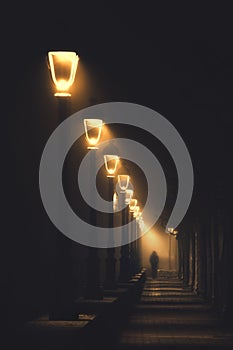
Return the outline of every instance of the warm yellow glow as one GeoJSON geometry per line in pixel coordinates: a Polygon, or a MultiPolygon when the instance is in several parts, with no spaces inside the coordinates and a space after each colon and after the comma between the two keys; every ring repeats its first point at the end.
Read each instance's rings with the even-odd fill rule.
{"type": "Polygon", "coordinates": [[[133,199],[133,197],[130,201],[129,206],[130,212],[134,212],[135,208],[137,205],[137,199],[133,199]]]}
{"type": "Polygon", "coordinates": [[[113,197],[113,210],[116,211],[117,211],[118,207],[118,197],[116,192],[114,192],[113,197]]]}
{"type": "Polygon", "coordinates": [[[71,93],[66,93],[68,92],[64,93],[66,92],[57,92],[59,93],[54,93],[54,96],[63,97],[70,97],[71,95],[71,93]]]}
{"type": "Polygon", "coordinates": [[[128,187],[130,178],[129,175],[118,175],[118,183],[121,190],[125,192],[128,187]]]}
{"type": "Polygon", "coordinates": [[[142,213],[139,209],[136,214],[136,216],[135,216],[137,221],[140,221],[142,214],[142,213]]]}
{"type": "Polygon", "coordinates": [[[92,149],[96,149],[97,147],[97,145],[100,139],[103,122],[101,119],[84,119],[84,126],[85,130],[86,138],[90,146],[87,148],[92,149]]]}
{"type": "Polygon", "coordinates": [[[139,222],[140,230],[144,232],[146,229],[146,227],[143,219],[142,216],[139,216],[139,222]]]}
{"type": "Polygon", "coordinates": [[[125,193],[126,191],[125,202],[127,204],[129,204],[133,195],[133,190],[131,189],[126,189],[125,193]]]}
{"type": "Polygon", "coordinates": [[[116,173],[117,166],[119,162],[119,157],[116,155],[104,155],[105,166],[106,170],[108,173],[108,177],[114,177],[115,171],[116,173]]]}
{"type": "Polygon", "coordinates": [[[140,208],[139,206],[135,206],[133,215],[136,219],[139,214],[140,208]]]}
{"type": "Polygon", "coordinates": [[[49,63],[52,79],[57,91],[54,95],[62,97],[71,96],[69,90],[73,83],[75,78],[76,73],[79,60],[79,56],[75,52],[69,51],[49,51],[48,54],[49,63]]]}
{"type": "Polygon", "coordinates": [[[174,232],[174,228],[169,228],[167,229],[169,233],[173,233],[174,232]]]}
{"type": "Polygon", "coordinates": [[[142,261],[143,265],[148,269],[148,276],[150,276],[151,270],[149,259],[152,252],[154,250],[156,251],[159,257],[159,269],[168,270],[169,266],[169,239],[171,239],[171,266],[173,270],[177,270],[178,266],[178,262],[177,241],[172,235],[170,236],[166,234],[162,231],[153,229],[149,229],[148,232],[143,235],[142,240],[142,261]]]}

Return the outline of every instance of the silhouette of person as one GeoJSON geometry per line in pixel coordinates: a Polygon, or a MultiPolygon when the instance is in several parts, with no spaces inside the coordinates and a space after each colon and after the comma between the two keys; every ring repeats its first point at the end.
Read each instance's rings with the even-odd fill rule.
{"type": "Polygon", "coordinates": [[[158,268],[159,258],[157,253],[155,252],[157,251],[153,251],[151,255],[150,254],[150,259],[148,260],[150,260],[152,275],[152,279],[153,279],[157,278],[158,268]]]}

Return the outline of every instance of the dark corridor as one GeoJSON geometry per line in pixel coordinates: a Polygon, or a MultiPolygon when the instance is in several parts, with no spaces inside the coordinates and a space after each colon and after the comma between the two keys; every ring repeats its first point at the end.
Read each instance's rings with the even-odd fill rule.
{"type": "MultiPolygon", "coordinates": [[[[1,115],[2,129],[1,185],[0,310],[2,350],[48,350],[90,350],[94,348],[116,350],[139,349],[216,349],[233,348],[233,292],[232,263],[233,241],[232,189],[233,71],[233,34],[232,7],[230,2],[164,1],[147,2],[108,1],[64,3],[51,7],[35,1],[27,4],[7,2],[1,5],[1,74],[2,84],[1,115]],[[103,121],[102,132],[97,148],[90,148],[93,141],[82,123],[78,129],[73,127],[69,136],[79,134],[66,154],[60,175],[53,177],[45,192],[49,193],[59,177],[68,204],[74,214],[96,228],[124,227],[125,223],[132,222],[132,230],[121,235],[132,241],[113,248],[97,247],[70,239],[59,230],[47,214],[41,194],[40,169],[42,155],[48,141],[57,129],[77,113],[85,120],[102,120],[102,114],[86,115],[92,107],[108,105],[115,102],[128,104],[156,112],[165,122],[166,127],[160,128],[155,136],[150,129],[149,119],[144,112],[133,115],[135,123],[125,123],[126,114],[122,113],[112,122],[103,121]],[[77,52],[80,58],[69,97],[54,96],[55,87],[48,52],[77,52]],[[176,234],[168,233],[166,228],[176,203],[181,183],[184,196],[191,191],[188,181],[180,181],[180,174],[186,171],[187,163],[175,146],[172,136],[175,129],[192,162],[194,178],[191,200],[186,212],[175,228],[176,234]],[[85,174],[88,195],[95,200],[89,181],[94,172],[95,154],[101,151],[102,164],[96,172],[96,186],[99,197],[113,208],[113,216],[88,205],[79,187],[78,174],[82,163],[90,150],[93,157],[89,170],[85,174]],[[147,223],[142,213],[150,193],[149,177],[152,181],[157,195],[166,187],[163,206],[157,220],[146,235],[138,237],[147,223]],[[130,211],[131,200],[124,199],[127,206],[115,215],[114,208],[121,204],[114,191],[119,174],[122,187],[128,178],[136,199],[134,211],[130,211]],[[133,161],[117,153],[124,139],[134,141],[147,150],[144,163],[137,164],[138,151],[133,161]],[[120,156],[115,178],[107,173],[102,155],[120,156]],[[159,253],[158,274],[152,279],[148,255],[154,250],[159,253]],[[157,171],[146,172],[142,164],[152,164],[148,155],[156,159],[157,171]],[[163,134],[168,135],[167,144],[163,143],[163,134]],[[174,154],[181,159],[178,167],[174,154]]],[[[153,195],[154,205],[148,208],[148,217],[157,213],[158,196],[153,195]]],[[[48,165],[49,170],[57,167],[56,158],[63,154],[59,144],[56,155],[48,165]]],[[[61,209],[59,198],[55,196],[54,212],[61,209]]],[[[84,231],[77,225],[77,237],[84,231]]]]}

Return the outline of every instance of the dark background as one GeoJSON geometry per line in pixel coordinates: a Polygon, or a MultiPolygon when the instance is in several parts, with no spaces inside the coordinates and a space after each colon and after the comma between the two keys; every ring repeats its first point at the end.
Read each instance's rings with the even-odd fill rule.
{"type": "MultiPolygon", "coordinates": [[[[193,202],[190,208],[192,217],[192,207],[203,211],[212,206],[218,195],[227,197],[230,205],[232,146],[233,42],[233,21],[230,1],[174,1],[128,2],[97,2],[50,4],[38,2],[4,5],[1,14],[1,112],[1,139],[2,143],[1,176],[2,222],[0,252],[2,307],[9,317],[13,314],[17,317],[26,317],[28,313],[46,308],[49,280],[48,265],[53,249],[49,233],[54,229],[44,210],[40,199],[38,181],[39,164],[44,145],[52,132],[60,122],[56,113],[57,109],[46,59],[49,50],[74,50],[81,56],[78,72],[77,94],[72,99],[71,113],[93,104],[114,101],[122,101],[140,104],[154,109],[170,121],[180,133],[190,153],[194,168],[195,184],[193,202]]],[[[151,147],[157,148],[156,140],[151,140],[151,147]]]]}

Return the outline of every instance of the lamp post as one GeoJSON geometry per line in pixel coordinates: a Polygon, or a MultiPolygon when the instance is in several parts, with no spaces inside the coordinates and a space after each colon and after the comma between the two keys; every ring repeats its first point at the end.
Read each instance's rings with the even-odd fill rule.
{"type": "Polygon", "coordinates": [[[171,249],[172,251],[171,247],[172,249],[171,244],[172,236],[176,237],[178,233],[178,231],[177,231],[173,228],[168,228],[169,240],[169,270],[173,269],[170,267],[172,267],[171,260],[171,249]]]}
{"type": "MultiPolygon", "coordinates": [[[[111,206],[112,208],[112,203],[113,201],[113,206],[116,205],[116,198],[114,198],[114,181],[115,175],[119,161],[119,157],[116,155],[104,155],[105,166],[108,176],[107,174],[108,182],[108,199],[111,206]]],[[[106,289],[115,289],[117,288],[116,277],[116,268],[115,249],[113,246],[112,248],[108,248],[107,252],[106,265],[106,277],[104,285],[106,289]]],[[[109,228],[113,228],[114,226],[114,213],[109,213],[108,218],[108,222],[109,228]]],[[[113,241],[113,237],[109,233],[109,244],[111,247],[114,242],[113,241]]]]}
{"type": "Polygon", "coordinates": [[[168,228],[168,233],[169,235],[168,240],[169,238],[168,245],[168,249],[169,261],[168,266],[169,272],[171,269],[171,235],[174,230],[174,228],[168,228]]]}
{"type": "MultiPolygon", "coordinates": [[[[128,223],[128,215],[129,205],[126,200],[126,191],[128,188],[130,179],[129,175],[118,175],[118,182],[120,189],[121,190],[119,195],[120,203],[119,202],[121,210],[122,208],[121,215],[122,237],[123,237],[130,233],[128,233],[126,224],[128,223]]],[[[121,246],[120,269],[119,278],[119,282],[123,282],[123,283],[128,281],[130,277],[130,257],[129,244],[125,244],[121,246]]]]}
{"type": "MultiPolygon", "coordinates": [[[[174,251],[174,255],[175,267],[177,271],[178,261],[178,243],[177,245],[178,241],[178,232],[179,231],[175,230],[173,232],[174,239],[175,237],[174,244],[175,242],[174,251]]],[[[194,248],[193,246],[192,248],[194,248]]]]}
{"type": "MultiPolygon", "coordinates": [[[[139,237],[137,245],[138,264],[138,266],[139,271],[142,267],[142,237],[139,237]]],[[[139,234],[143,230],[143,226],[144,222],[143,223],[142,213],[140,209],[139,210],[136,219],[137,223],[137,227],[139,234]]]]}
{"type": "Polygon", "coordinates": [[[140,228],[139,221],[140,215],[141,217],[140,206],[138,205],[136,205],[134,209],[133,216],[135,219],[135,234],[136,238],[135,242],[135,246],[136,264],[135,262],[136,273],[140,270],[141,266],[141,242],[138,237],[139,230],[140,228]]]}
{"type": "Polygon", "coordinates": [[[133,215],[135,208],[137,205],[137,199],[133,198],[132,197],[129,203],[129,212],[131,224],[131,231],[130,233],[132,241],[130,245],[130,251],[131,269],[131,275],[133,275],[137,272],[136,263],[137,259],[136,258],[136,220],[135,220],[133,215]]]}
{"type": "MultiPolygon", "coordinates": [[[[54,245],[55,249],[55,258],[53,263],[51,283],[52,282],[49,311],[49,318],[52,320],[57,320],[72,319],[76,318],[74,304],[75,297],[74,292],[73,269],[72,264],[73,264],[71,251],[72,247],[72,241],[59,232],[56,232],[54,245]]],[[[75,52],[65,51],[50,51],[47,56],[48,60],[48,65],[51,75],[51,77],[56,89],[53,96],[57,97],[58,107],[58,113],[59,123],[63,121],[70,113],[70,101],[71,93],[69,92],[74,82],[78,65],[79,57],[75,52]]],[[[68,172],[66,172],[63,180],[68,190],[70,185],[68,177],[68,172]]],[[[58,211],[59,209],[59,202],[58,204],[58,211]]]]}
{"type": "MultiPolygon", "coordinates": [[[[103,289],[100,283],[99,258],[98,253],[98,249],[94,247],[88,246],[87,269],[87,278],[84,298],[89,299],[101,300],[103,297],[103,289]]],[[[84,119],[84,126],[86,138],[88,145],[88,149],[91,153],[90,154],[90,176],[94,176],[92,175],[95,174],[96,166],[96,152],[98,149],[98,143],[100,139],[103,123],[102,119],[84,119]]],[[[96,211],[89,208],[89,214],[90,224],[94,226],[97,224],[96,211]]],[[[90,192],[92,203],[95,202],[95,197],[90,192]]]]}

